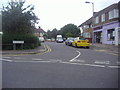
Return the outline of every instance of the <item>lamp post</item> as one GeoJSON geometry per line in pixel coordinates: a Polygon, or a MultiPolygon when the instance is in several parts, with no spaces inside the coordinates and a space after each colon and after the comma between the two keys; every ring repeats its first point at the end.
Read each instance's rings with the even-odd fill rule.
{"type": "Polygon", "coordinates": [[[2,8],[0,8],[0,34],[4,34],[2,32],[2,8]]]}
{"type": "Polygon", "coordinates": [[[94,29],[94,4],[95,3],[91,2],[86,1],[85,3],[92,4],[92,15],[93,13],[92,18],[92,47],[94,43],[94,31],[93,33],[94,29]]]}

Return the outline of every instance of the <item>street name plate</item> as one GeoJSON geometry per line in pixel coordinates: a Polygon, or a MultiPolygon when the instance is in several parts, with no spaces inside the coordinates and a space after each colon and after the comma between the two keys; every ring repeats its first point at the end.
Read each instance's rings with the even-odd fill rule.
{"type": "Polygon", "coordinates": [[[25,42],[23,41],[13,41],[14,44],[23,44],[25,42]]]}

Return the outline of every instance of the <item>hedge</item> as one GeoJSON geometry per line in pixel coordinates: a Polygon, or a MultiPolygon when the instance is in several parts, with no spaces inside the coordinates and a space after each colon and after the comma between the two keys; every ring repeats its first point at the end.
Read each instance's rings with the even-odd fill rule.
{"type": "MultiPolygon", "coordinates": [[[[39,40],[36,36],[31,34],[23,35],[18,34],[12,35],[14,34],[7,35],[9,34],[5,35],[7,34],[3,34],[2,37],[2,49],[5,50],[9,50],[13,49],[13,41],[24,41],[23,48],[24,49],[33,49],[41,45],[40,41],[39,40]]],[[[21,45],[20,44],[16,44],[16,48],[19,49],[21,49],[21,45]]]]}

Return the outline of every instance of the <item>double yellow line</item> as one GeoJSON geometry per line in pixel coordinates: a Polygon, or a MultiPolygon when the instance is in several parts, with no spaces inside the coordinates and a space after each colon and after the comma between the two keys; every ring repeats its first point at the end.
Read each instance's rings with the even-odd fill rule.
{"type": "Polygon", "coordinates": [[[47,53],[52,51],[50,47],[48,45],[44,45],[44,51],[46,51],[42,53],[38,53],[39,55],[47,53]]]}

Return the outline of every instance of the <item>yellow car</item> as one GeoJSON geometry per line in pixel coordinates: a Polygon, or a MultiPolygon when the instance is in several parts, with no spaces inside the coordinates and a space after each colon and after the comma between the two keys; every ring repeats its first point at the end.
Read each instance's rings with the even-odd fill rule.
{"type": "Polygon", "coordinates": [[[80,40],[76,39],[72,42],[72,46],[77,47],[82,47],[89,48],[90,46],[89,40],[85,39],[78,39],[80,40]]]}

